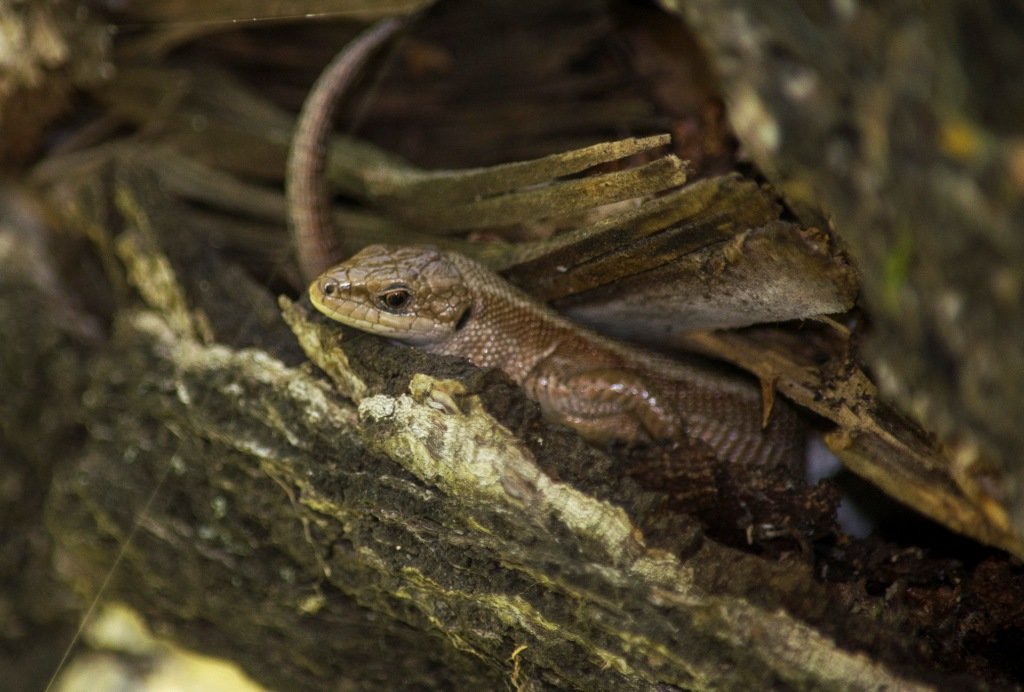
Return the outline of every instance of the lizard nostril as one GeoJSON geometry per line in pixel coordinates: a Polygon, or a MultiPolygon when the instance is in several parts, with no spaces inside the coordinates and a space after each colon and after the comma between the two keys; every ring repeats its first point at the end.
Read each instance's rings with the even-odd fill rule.
{"type": "Polygon", "coordinates": [[[330,297],[336,293],[338,289],[338,282],[332,279],[328,279],[323,282],[322,287],[322,291],[325,296],[330,297]]]}

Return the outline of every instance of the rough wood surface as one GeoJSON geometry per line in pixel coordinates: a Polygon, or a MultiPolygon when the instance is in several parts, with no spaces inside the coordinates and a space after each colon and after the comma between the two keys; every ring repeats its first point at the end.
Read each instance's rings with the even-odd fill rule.
{"type": "Polygon", "coordinates": [[[912,2],[834,4],[815,8],[804,2],[763,3],[749,0],[662,1],[690,24],[720,79],[737,134],[761,169],[801,213],[820,204],[833,214],[836,228],[861,266],[874,331],[865,340],[865,354],[885,393],[950,442],[963,466],[998,464],[1006,472],[994,488],[1019,533],[1024,526],[1024,430],[1019,422],[1024,406],[1024,150],[1024,95],[1020,67],[1024,58],[1024,12],[1018,3],[977,4],[968,0],[922,5],[912,2]]]}
{"type": "Polygon", "coordinates": [[[113,69],[110,62],[111,40],[102,23],[82,5],[77,11],[67,3],[50,3],[34,0],[23,2],[6,2],[0,5],[0,93],[0,129],[7,135],[0,138],[0,167],[12,171],[22,167],[36,156],[44,138],[56,119],[71,109],[75,89],[93,87],[109,78],[113,69]]]}
{"type": "MultiPolygon", "coordinates": [[[[0,197],[0,366],[1,634],[0,678],[35,690],[52,674],[80,616],[94,600],[127,602],[167,639],[238,662],[255,678],[275,688],[608,688],[978,689],[1010,684],[1024,675],[1015,651],[1024,627],[1024,576],[1017,559],[946,533],[899,507],[864,541],[844,535],[834,525],[835,490],[751,468],[715,469],[660,450],[597,450],[541,420],[535,407],[501,376],[342,331],[277,295],[296,295],[283,223],[280,180],[291,117],[314,73],[354,29],[327,23],[239,31],[217,25],[140,28],[118,45],[116,78],[89,93],[81,127],[34,168],[31,183],[46,196],[34,206],[0,197]]],[[[415,207],[435,186],[472,211],[480,188],[537,169],[523,160],[605,141],[672,131],[674,158],[644,153],[643,139],[624,144],[632,159],[606,158],[559,189],[576,190],[638,170],[664,173],[660,194],[592,211],[583,203],[551,225],[537,200],[556,173],[496,188],[517,226],[467,225],[472,237],[437,237],[475,252],[542,297],[617,325],[661,285],[696,294],[696,308],[664,294],[657,305],[711,315],[736,304],[716,291],[742,286],[740,325],[769,288],[786,297],[776,320],[823,305],[848,306],[855,279],[823,216],[798,204],[786,211],[738,160],[691,35],[650,8],[609,14],[603,3],[446,3],[430,13],[370,99],[358,137],[335,140],[337,215],[351,243],[424,235],[415,207]],[[680,188],[681,158],[692,158],[693,185],[680,188]],[[517,160],[501,171],[478,166],[517,160]],[[774,281],[770,266],[793,273],[774,281]]],[[[865,455],[866,470],[889,469],[897,497],[931,499],[939,519],[991,544],[1021,550],[998,494],[1002,481],[979,464],[959,465],[895,410],[881,406],[855,359],[859,328],[851,320],[686,336],[687,343],[757,373],[807,410],[835,444],[865,455]],[[872,444],[910,439],[921,463],[909,477],[898,447],[872,444]]],[[[679,342],[677,314],[659,327],[679,342]]],[[[97,645],[78,639],[73,654],[97,645]]]]}
{"type": "Polygon", "coordinates": [[[230,657],[261,680],[280,687],[317,689],[327,680],[348,676],[362,684],[394,684],[398,664],[405,686],[536,684],[571,688],[748,687],[770,676],[791,687],[913,686],[894,652],[910,653],[893,632],[857,615],[812,577],[810,566],[756,558],[706,540],[691,519],[658,510],[663,499],[618,476],[615,462],[566,431],[552,430],[506,379],[363,337],[353,340],[299,306],[283,303],[286,319],[307,352],[335,380],[333,385],[302,366],[293,335],[274,317],[267,294],[190,245],[180,234],[177,211],[131,167],[117,177],[117,210],[126,229],[111,245],[144,304],[117,314],[109,344],[91,363],[84,413],[93,432],[76,462],[54,481],[48,520],[79,591],[94,595],[122,545],[126,548],[106,594],[126,601],[183,644],[230,657]]]}

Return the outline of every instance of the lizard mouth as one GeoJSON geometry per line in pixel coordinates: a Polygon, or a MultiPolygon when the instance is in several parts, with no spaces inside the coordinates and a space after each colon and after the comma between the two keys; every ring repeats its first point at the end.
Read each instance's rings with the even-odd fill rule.
{"type": "Polygon", "coordinates": [[[308,295],[313,306],[320,312],[334,320],[352,326],[360,326],[357,320],[352,319],[351,311],[356,307],[355,302],[344,298],[343,290],[351,289],[349,285],[344,285],[328,280],[319,279],[309,284],[308,295]]]}
{"type": "Polygon", "coordinates": [[[396,337],[402,333],[402,326],[398,324],[390,324],[389,315],[383,314],[366,305],[363,301],[356,300],[350,296],[351,284],[335,282],[331,290],[325,290],[328,283],[320,279],[311,283],[308,290],[310,300],[316,310],[331,319],[344,325],[382,336],[396,337]]]}
{"type": "Polygon", "coordinates": [[[365,327],[369,325],[368,321],[358,319],[355,315],[359,307],[356,301],[346,298],[342,289],[349,289],[351,286],[334,283],[328,285],[335,287],[330,290],[325,290],[326,281],[318,280],[310,284],[308,291],[309,298],[315,309],[333,320],[354,327],[365,327]]]}

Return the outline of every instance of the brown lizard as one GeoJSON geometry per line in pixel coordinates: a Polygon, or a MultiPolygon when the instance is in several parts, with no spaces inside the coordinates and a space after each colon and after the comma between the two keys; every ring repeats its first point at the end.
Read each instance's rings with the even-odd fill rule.
{"type": "MultiPolygon", "coordinates": [[[[760,389],[744,379],[727,376],[703,366],[685,364],[625,346],[585,330],[542,305],[475,261],[460,255],[424,246],[392,247],[374,245],[322,273],[308,288],[313,305],[327,316],[342,323],[437,353],[463,357],[478,367],[499,367],[539,403],[546,417],[574,428],[592,442],[665,442],[689,439],[720,460],[791,464],[800,457],[799,421],[787,406],[777,406],[767,426],[762,426],[762,395],[760,389]]],[[[303,271],[307,278],[332,262],[323,159],[331,111],[365,58],[400,27],[395,21],[376,25],[348,45],[324,72],[308,98],[295,135],[289,166],[289,208],[303,271]]]]}
{"type": "Polygon", "coordinates": [[[429,246],[393,246],[373,245],[325,272],[308,287],[311,301],[320,312],[343,324],[413,345],[430,352],[463,357],[475,365],[501,369],[535,399],[548,419],[570,426],[594,442],[669,442],[685,438],[702,443],[719,459],[732,462],[757,459],[767,463],[789,463],[799,441],[799,423],[788,408],[779,406],[766,429],[762,429],[761,390],[746,380],[635,349],[590,332],[539,303],[475,261],[457,253],[441,251],[429,246]]]}

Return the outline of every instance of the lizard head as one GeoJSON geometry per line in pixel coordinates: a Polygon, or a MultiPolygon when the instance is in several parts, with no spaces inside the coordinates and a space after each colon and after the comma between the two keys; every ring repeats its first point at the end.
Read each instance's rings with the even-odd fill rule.
{"type": "Polygon", "coordinates": [[[428,246],[395,246],[373,245],[365,248],[347,260],[326,270],[309,286],[309,296],[316,309],[332,319],[352,327],[408,343],[424,346],[443,341],[457,331],[472,306],[472,295],[457,267],[443,252],[428,246]]]}

